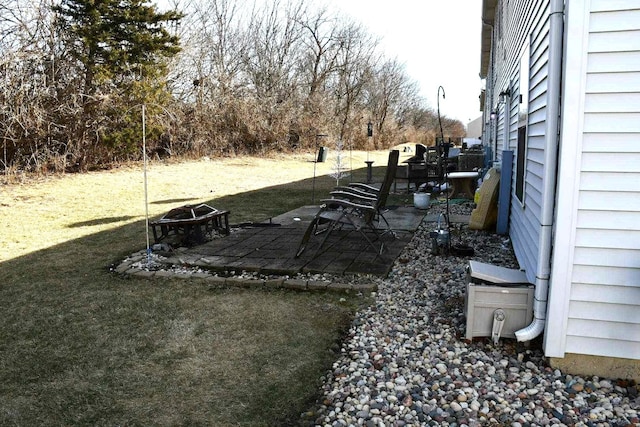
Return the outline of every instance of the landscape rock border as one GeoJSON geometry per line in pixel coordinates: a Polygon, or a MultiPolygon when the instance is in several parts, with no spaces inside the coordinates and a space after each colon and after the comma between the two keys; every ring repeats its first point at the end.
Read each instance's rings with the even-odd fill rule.
{"type": "Polygon", "coordinates": [[[350,292],[375,292],[378,287],[377,283],[369,278],[345,277],[338,281],[336,276],[322,275],[297,275],[293,277],[285,276],[263,276],[253,273],[232,271],[227,275],[221,275],[215,272],[196,267],[175,265],[170,265],[158,262],[160,255],[152,253],[148,256],[146,250],[141,250],[124,259],[121,263],[113,267],[112,272],[144,278],[162,278],[199,279],[221,287],[225,286],[243,288],[286,289],[300,291],[324,291],[349,293],[350,292]]]}

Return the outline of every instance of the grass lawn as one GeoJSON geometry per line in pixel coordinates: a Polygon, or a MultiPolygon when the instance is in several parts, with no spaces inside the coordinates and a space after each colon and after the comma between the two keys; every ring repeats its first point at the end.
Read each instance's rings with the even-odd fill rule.
{"type": "MultiPolygon", "coordinates": [[[[369,303],[365,297],[318,293],[217,288],[199,280],[126,278],[110,272],[110,266],[146,245],[144,185],[142,166],[129,166],[117,170],[32,180],[0,186],[0,312],[0,425],[181,425],[252,426],[293,424],[316,396],[321,376],[331,367],[341,337],[358,305],[369,303]]],[[[166,164],[152,163],[147,171],[149,215],[153,218],[181,204],[203,202],[231,211],[230,223],[263,220],[322,198],[334,185],[331,151],[326,162],[314,164],[312,154],[272,158],[241,158],[166,164]]],[[[353,152],[354,180],[364,181],[366,153],[353,152]]],[[[376,177],[382,177],[387,152],[371,152],[376,177]]]]}

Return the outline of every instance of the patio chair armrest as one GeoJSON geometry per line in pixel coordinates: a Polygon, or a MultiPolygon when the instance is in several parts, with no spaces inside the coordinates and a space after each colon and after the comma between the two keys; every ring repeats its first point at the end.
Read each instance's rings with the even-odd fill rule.
{"type": "Polygon", "coordinates": [[[347,192],[355,194],[361,195],[364,197],[374,197],[376,196],[371,193],[355,187],[349,186],[337,186],[331,191],[334,192],[347,192]]]}
{"type": "Polygon", "coordinates": [[[378,199],[366,193],[346,188],[344,190],[334,191],[330,192],[331,196],[341,198],[354,199],[367,202],[368,203],[375,203],[378,199]]]}
{"type": "Polygon", "coordinates": [[[350,186],[348,187],[356,188],[367,192],[376,194],[376,195],[381,191],[377,188],[366,184],[360,183],[352,183],[348,185],[350,186]]]}
{"type": "Polygon", "coordinates": [[[353,184],[353,183],[346,186],[340,186],[334,187],[334,191],[347,191],[357,193],[367,197],[375,197],[379,194],[379,190],[375,189],[376,188],[369,187],[363,184],[353,184]]]}
{"type": "Polygon", "coordinates": [[[352,202],[354,201],[344,199],[337,198],[325,199],[321,200],[321,202],[326,208],[330,205],[337,205],[344,208],[350,208],[359,210],[363,211],[376,212],[375,206],[368,205],[352,202]]]}

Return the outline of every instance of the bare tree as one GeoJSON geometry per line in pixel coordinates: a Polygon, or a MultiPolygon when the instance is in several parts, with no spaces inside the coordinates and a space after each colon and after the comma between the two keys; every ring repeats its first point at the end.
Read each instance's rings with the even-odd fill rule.
{"type": "Polygon", "coordinates": [[[250,10],[243,6],[239,0],[196,0],[183,3],[177,0],[171,7],[183,10],[186,16],[181,26],[177,31],[182,42],[182,52],[172,61],[169,82],[169,87],[179,104],[175,106],[175,115],[180,116],[182,122],[177,134],[170,138],[180,145],[179,149],[198,154],[228,153],[234,151],[229,145],[239,143],[247,137],[244,132],[237,132],[242,126],[240,117],[243,113],[241,106],[247,93],[248,83],[244,67],[244,58],[247,54],[248,44],[246,36],[250,10]]]}
{"type": "MultiPolygon", "coordinates": [[[[122,58],[118,49],[110,49],[123,68],[105,74],[94,88],[88,88],[87,70],[78,49],[87,47],[70,31],[64,32],[53,11],[60,0],[7,0],[0,5],[0,133],[2,153],[0,167],[69,170],[75,165],[108,163],[139,154],[137,135],[139,112],[136,108],[142,98],[161,108],[148,112],[148,148],[178,155],[214,155],[314,147],[316,132],[328,133],[349,148],[363,148],[367,141],[364,130],[368,121],[375,123],[375,141],[378,148],[404,140],[433,141],[433,113],[417,95],[417,89],[397,60],[386,60],[379,50],[379,40],[359,24],[325,8],[313,9],[310,0],[277,0],[273,2],[248,2],[244,0],[169,0],[167,16],[187,16],[161,24],[169,40],[181,39],[180,54],[165,57],[158,70],[168,63],[169,73],[154,74],[153,66],[146,77],[122,58]],[[96,114],[87,114],[87,106],[95,106],[96,114]]],[[[444,117],[445,133],[457,136],[462,126],[444,117]]],[[[89,0],[66,0],[66,4],[93,5],[89,0]]],[[[118,20],[117,14],[109,10],[106,18],[118,20]]],[[[109,65],[107,61],[100,61],[96,70],[109,65]]],[[[66,24],[73,26],[76,21],[67,18],[66,24]]]]}
{"type": "Polygon", "coordinates": [[[340,39],[341,43],[338,58],[338,67],[333,86],[334,111],[338,124],[337,134],[341,140],[346,140],[349,132],[349,125],[354,119],[354,113],[361,111],[357,104],[363,104],[361,96],[363,88],[367,82],[371,79],[374,68],[375,54],[379,41],[367,33],[363,27],[352,22],[347,22],[340,28],[340,39]]]}
{"type": "Polygon", "coordinates": [[[400,120],[408,102],[416,102],[415,86],[396,62],[379,63],[378,40],[359,24],[341,18],[324,8],[309,9],[305,0],[279,1],[251,7],[238,0],[215,0],[203,6],[190,2],[187,11],[190,20],[181,36],[185,42],[178,66],[174,68],[174,74],[181,77],[179,99],[193,110],[184,118],[191,132],[185,139],[194,138],[196,148],[208,144],[228,152],[282,149],[303,145],[313,146],[314,136],[319,130],[330,133],[350,146],[363,146],[366,140],[361,130],[368,119],[376,121],[378,137],[384,129],[386,140],[378,139],[380,143],[391,143],[398,134],[396,120],[400,120]],[[369,102],[374,97],[376,104],[369,102]]]}
{"type": "Polygon", "coordinates": [[[47,0],[36,1],[10,0],[0,5],[0,51],[4,52],[0,60],[0,137],[2,141],[2,166],[5,171],[14,168],[32,170],[40,170],[53,158],[64,160],[68,148],[64,137],[60,131],[64,129],[64,123],[59,123],[59,112],[65,109],[65,104],[73,103],[72,99],[60,98],[64,79],[65,61],[51,8],[52,4],[47,0]]]}
{"type": "Polygon", "coordinates": [[[300,71],[304,82],[308,88],[308,98],[307,109],[311,107],[318,94],[323,92],[325,86],[330,76],[338,70],[338,56],[343,43],[338,30],[336,17],[329,16],[327,9],[323,8],[314,13],[306,13],[300,21],[305,35],[302,42],[305,49],[301,55],[300,71]]]}
{"type": "MultiPolygon", "coordinates": [[[[398,118],[406,102],[409,102],[416,97],[417,89],[415,83],[410,80],[405,71],[404,65],[395,60],[387,60],[376,70],[371,81],[368,86],[368,106],[373,116],[379,140],[384,139],[385,135],[385,127],[391,132],[391,125],[399,125],[398,118]]],[[[388,139],[392,135],[387,135],[388,139]]]]}
{"type": "Polygon", "coordinates": [[[179,76],[173,76],[184,80],[183,93],[185,101],[194,100],[200,105],[205,101],[235,96],[237,88],[242,86],[241,76],[243,63],[242,58],[246,53],[247,48],[242,25],[242,15],[236,0],[211,0],[204,2],[190,2],[186,9],[187,21],[181,26],[186,30],[181,33],[183,51],[179,57],[180,61],[179,68],[174,67],[173,73],[179,72],[179,76]]]}
{"type": "Polygon", "coordinates": [[[253,94],[253,109],[257,114],[253,123],[262,135],[255,143],[261,147],[281,149],[288,138],[290,124],[300,112],[297,94],[300,86],[299,75],[295,72],[301,50],[302,28],[298,24],[305,11],[304,0],[288,3],[285,9],[279,0],[269,4],[265,4],[263,8],[254,10],[248,30],[252,37],[245,60],[245,69],[253,94]]]}

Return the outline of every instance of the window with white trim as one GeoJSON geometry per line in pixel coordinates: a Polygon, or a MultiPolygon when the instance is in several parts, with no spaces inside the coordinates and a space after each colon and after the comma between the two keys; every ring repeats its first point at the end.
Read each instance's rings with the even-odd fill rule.
{"type": "Polygon", "coordinates": [[[515,194],[520,203],[524,204],[525,194],[525,182],[527,147],[527,133],[528,115],[529,93],[529,86],[530,46],[527,42],[525,48],[520,60],[519,81],[519,100],[518,123],[517,144],[515,176],[515,194]]]}

